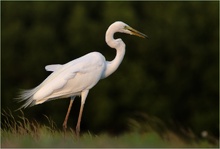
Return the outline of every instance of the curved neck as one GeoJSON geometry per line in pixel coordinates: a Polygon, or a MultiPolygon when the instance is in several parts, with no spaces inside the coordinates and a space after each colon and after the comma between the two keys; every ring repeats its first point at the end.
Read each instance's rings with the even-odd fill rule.
{"type": "Polygon", "coordinates": [[[106,33],[106,42],[111,48],[115,48],[116,50],[116,57],[111,61],[106,61],[106,68],[103,74],[102,78],[106,78],[107,77],[117,70],[117,69],[121,63],[124,57],[125,53],[125,46],[124,42],[120,39],[114,39],[113,36],[115,32],[114,30],[111,30],[110,26],[106,33]]]}

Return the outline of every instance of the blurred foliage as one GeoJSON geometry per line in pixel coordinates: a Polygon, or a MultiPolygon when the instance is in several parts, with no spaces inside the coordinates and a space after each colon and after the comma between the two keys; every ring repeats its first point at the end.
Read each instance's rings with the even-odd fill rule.
{"type": "MultiPolygon", "coordinates": [[[[107,131],[113,133],[120,133],[127,130],[128,126],[127,121],[131,118],[136,119],[138,113],[156,116],[173,129],[177,126],[189,128],[199,135],[204,130],[217,136],[219,135],[219,72],[218,60],[219,54],[219,2],[214,2],[1,2],[1,12],[2,18],[1,22],[2,64],[2,72],[1,76],[2,86],[1,102],[3,108],[16,109],[21,105],[12,100],[17,96],[19,89],[33,88],[43,81],[50,73],[44,70],[45,65],[57,63],[65,63],[93,51],[100,51],[109,61],[115,57],[115,50],[110,49],[106,44],[104,38],[105,32],[109,25],[117,20],[123,21],[138,30],[148,35],[151,39],[145,40],[132,36],[121,34],[114,35],[123,39],[126,44],[126,55],[120,67],[113,75],[97,84],[91,91],[87,99],[82,121],[82,129],[97,132],[107,131]]],[[[23,110],[28,118],[44,121],[44,115],[49,115],[61,127],[70,99],[62,99],[49,102],[23,110]]],[[[78,115],[80,97],[74,103],[68,125],[74,128],[78,115]]]]}

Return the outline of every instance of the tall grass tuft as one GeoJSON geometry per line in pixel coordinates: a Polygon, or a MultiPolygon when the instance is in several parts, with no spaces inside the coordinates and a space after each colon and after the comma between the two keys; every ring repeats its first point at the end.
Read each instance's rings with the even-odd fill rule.
{"type": "Polygon", "coordinates": [[[45,115],[44,116],[48,121],[48,125],[43,125],[39,123],[35,120],[28,120],[24,115],[23,111],[20,110],[20,116],[15,117],[10,110],[2,110],[3,121],[1,121],[1,147],[18,147],[22,148],[26,147],[45,148],[52,148],[81,147],[134,147],[170,147],[218,147],[218,141],[215,143],[211,143],[206,140],[198,140],[192,132],[187,132],[186,135],[190,141],[184,139],[172,131],[166,128],[166,125],[162,121],[155,117],[144,115],[142,115],[142,118],[138,120],[132,118],[128,120],[128,124],[130,129],[131,130],[123,134],[117,136],[113,136],[106,133],[98,134],[93,134],[89,132],[81,134],[81,136],[78,140],[75,135],[74,130],[70,129],[69,131],[65,132],[58,130],[56,124],[50,118],[45,115]]]}

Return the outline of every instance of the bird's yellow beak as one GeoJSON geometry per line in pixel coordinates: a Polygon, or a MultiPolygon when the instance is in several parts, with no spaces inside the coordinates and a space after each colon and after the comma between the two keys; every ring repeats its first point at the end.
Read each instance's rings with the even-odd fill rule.
{"type": "Polygon", "coordinates": [[[131,35],[133,35],[143,38],[148,38],[148,36],[136,30],[129,26],[125,26],[125,29],[130,31],[131,33],[131,35]]]}

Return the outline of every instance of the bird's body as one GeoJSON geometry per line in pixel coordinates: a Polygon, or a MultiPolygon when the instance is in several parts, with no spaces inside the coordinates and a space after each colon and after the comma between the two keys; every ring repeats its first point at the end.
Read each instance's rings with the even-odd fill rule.
{"type": "Polygon", "coordinates": [[[81,92],[84,90],[90,90],[103,76],[106,67],[105,58],[101,53],[97,52],[93,52],[62,65],[49,65],[45,67],[47,71],[53,71],[40,85],[33,89],[28,91],[26,94],[23,94],[23,99],[28,99],[29,101],[25,102],[27,103],[22,106],[26,107],[30,105],[35,105],[43,103],[43,102],[59,98],[62,98],[74,96],[80,96],[81,92]]]}
{"type": "Polygon", "coordinates": [[[26,100],[26,102],[22,105],[22,109],[27,107],[43,103],[54,99],[61,98],[71,97],[69,108],[63,124],[64,128],[66,128],[67,122],[69,115],[70,110],[75,96],[81,96],[81,106],[78,120],[76,128],[77,132],[77,136],[79,135],[80,127],[80,123],[83,109],[86,98],[88,94],[89,90],[97,84],[99,80],[107,77],[113,73],[118,67],[121,63],[124,57],[125,53],[125,46],[124,42],[120,39],[114,39],[113,36],[115,32],[119,32],[139,36],[145,38],[147,36],[137,31],[130,27],[126,24],[120,21],[118,21],[110,25],[106,33],[106,43],[112,48],[116,48],[116,57],[111,61],[106,61],[104,56],[98,52],[92,52],[74,60],[62,65],[61,64],[49,65],[44,68],[48,71],[53,71],[40,85],[33,89],[23,91],[20,96],[21,101],[26,100]]]}

